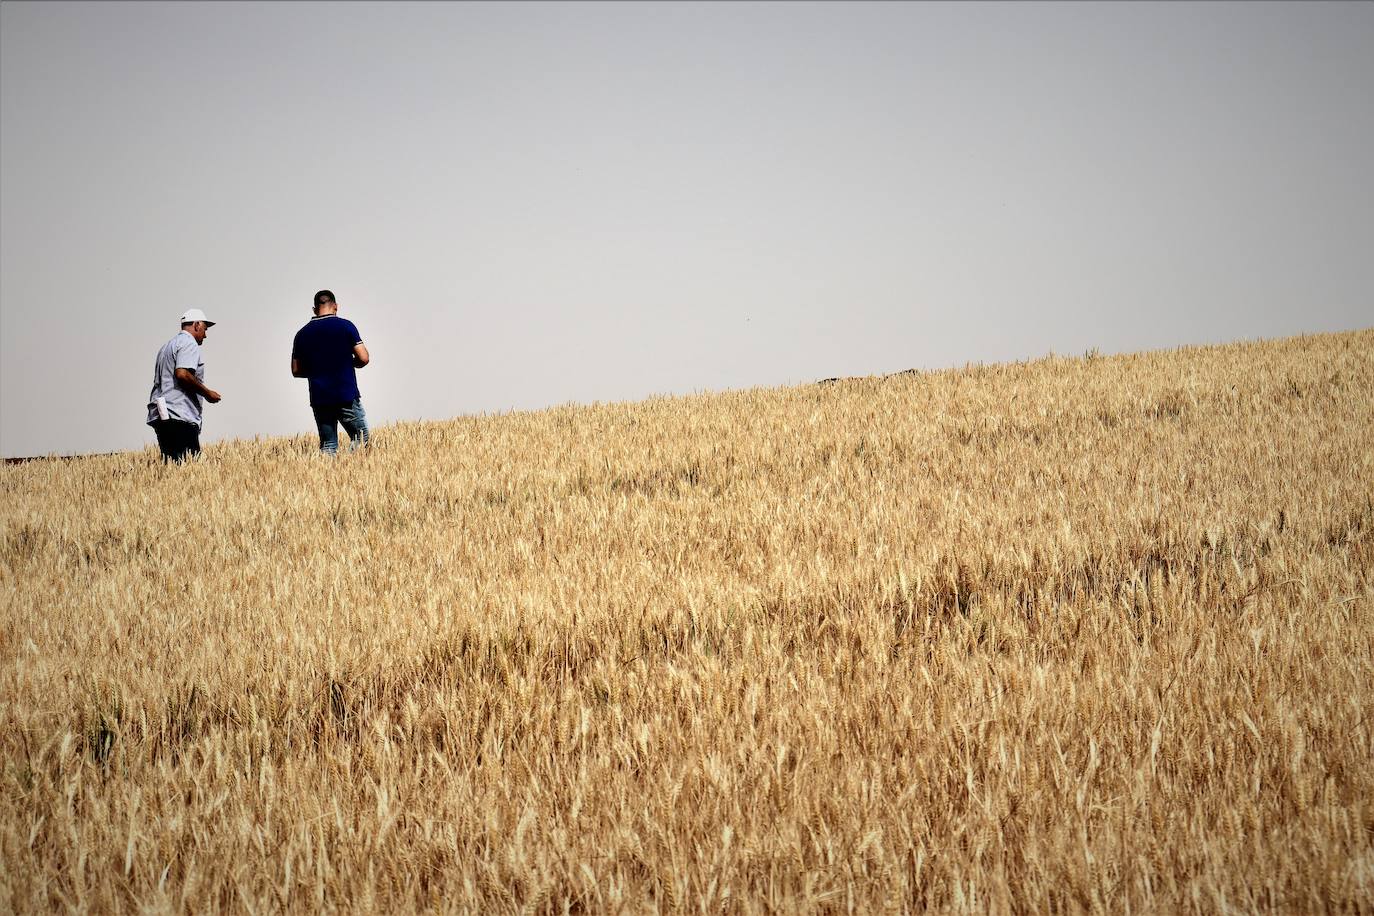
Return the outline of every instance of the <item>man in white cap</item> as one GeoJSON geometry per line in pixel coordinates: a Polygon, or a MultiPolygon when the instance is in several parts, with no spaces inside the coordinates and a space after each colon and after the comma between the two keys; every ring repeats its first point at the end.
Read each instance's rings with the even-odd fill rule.
{"type": "Polygon", "coordinates": [[[160,348],[155,361],[153,384],[149,399],[147,423],[154,429],[164,462],[172,461],[181,462],[200,453],[199,435],[202,423],[202,398],[214,404],[222,400],[219,393],[205,386],[201,346],[214,322],[209,320],[202,310],[192,308],[181,316],[181,331],[160,348]]]}

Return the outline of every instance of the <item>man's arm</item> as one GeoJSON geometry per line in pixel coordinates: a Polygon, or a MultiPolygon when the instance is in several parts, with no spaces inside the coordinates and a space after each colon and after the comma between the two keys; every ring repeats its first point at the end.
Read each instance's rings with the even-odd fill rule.
{"type": "Polygon", "coordinates": [[[192,370],[178,367],[175,371],[175,378],[178,384],[182,387],[198,393],[211,403],[217,403],[222,399],[218,392],[208,388],[199,381],[192,370]]]}
{"type": "Polygon", "coordinates": [[[370,355],[364,343],[360,342],[353,347],[353,363],[356,368],[361,368],[367,366],[370,361],[370,355]]]}
{"type": "Polygon", "coordinates": [[[300,378],[307,377],[297,358],[293,356],[291,359],[291,372],[293,377],[300,378]]]}

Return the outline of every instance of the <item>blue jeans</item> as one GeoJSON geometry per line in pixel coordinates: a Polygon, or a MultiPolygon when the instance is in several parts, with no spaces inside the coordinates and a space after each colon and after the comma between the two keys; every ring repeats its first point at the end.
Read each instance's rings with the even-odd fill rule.
{"type": "Polygon", "coordinates": [[[342,424],[350,439],[350,450],[368,445],[370,434],[360,397],[350,404],[336,405],[312,408],[317,425],[320,441],[320,449],[322,453],[332,455],[338,452],[338,425],[342,424]]]}

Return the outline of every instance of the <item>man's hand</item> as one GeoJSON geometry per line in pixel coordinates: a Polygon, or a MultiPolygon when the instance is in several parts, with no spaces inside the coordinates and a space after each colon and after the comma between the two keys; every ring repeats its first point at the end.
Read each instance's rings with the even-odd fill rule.
{"type": "Polygon", "coordinates": [[[182,387],[197,393],[203,397],[211,403],[218,403],[221,399],[221,395],[216,391],[210,389],[198,380],[191,370],[183,368],[177,368],[174,373],[177,383],[182,387]]]}

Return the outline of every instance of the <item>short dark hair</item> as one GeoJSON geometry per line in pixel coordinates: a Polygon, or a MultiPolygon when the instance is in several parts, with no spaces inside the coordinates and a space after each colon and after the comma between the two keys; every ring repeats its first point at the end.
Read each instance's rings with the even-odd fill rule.
{"type": "Polygon", "coordinates": [[[329,290],[325,289],[317,292],[314,296],[314,305],[317,307],[323,304],[336,302],[334,294],[329,290]]]}

